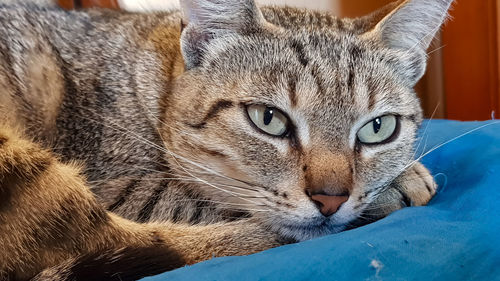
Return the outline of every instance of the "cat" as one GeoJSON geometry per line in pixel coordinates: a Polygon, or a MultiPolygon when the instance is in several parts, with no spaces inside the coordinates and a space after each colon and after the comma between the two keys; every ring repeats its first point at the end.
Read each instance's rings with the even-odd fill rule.
{"type": "Polygon", "coordinates": [[[422,120],[422,110],[412,88],[425,72],[426,50],[445,19],[452,0],[408,0],[395,2],[368,16],[355,19],[339,19],[330,14],[287,7],[258,7],[253,0],[182,0],[181,11],[142,14],[105,10],[64,11],[50,6],[27,4],[0,5],[0,243],[0,279],[33,280],[132,280],[217,256],[244,255],[289,243],[331,234],[377,220],[402,207],[425,205],[437,191],[429,170],[413,159],[417,130],[422,120]]]}

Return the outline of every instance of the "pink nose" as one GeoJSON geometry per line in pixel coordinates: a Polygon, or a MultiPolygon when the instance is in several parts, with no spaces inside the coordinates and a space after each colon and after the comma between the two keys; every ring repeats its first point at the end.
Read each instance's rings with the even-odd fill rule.
{"type": "Polygon", "coordinates": [[[336,213],[340,206],[348,200],[349,196],[333,196],[320,194],[316,194],[311,196],[312,200],[317,203],[321,213],[325,216],[327,217],[332,215],[332,214],[336,213]]]}

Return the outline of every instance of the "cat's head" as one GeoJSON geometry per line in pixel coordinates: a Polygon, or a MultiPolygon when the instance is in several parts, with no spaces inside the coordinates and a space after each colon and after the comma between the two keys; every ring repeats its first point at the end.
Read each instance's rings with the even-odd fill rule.
{"type": "Polygon", "coordinates": [[[422,116],[418,98],[412,88],[425,72],[427,48],[446,16],[451,0],[410,0],[392,4],[382,10],[364,18],[340,20],[328,14],[297,9],[271,7],[259,9],[252,0],[182,0],[185,23],[180,43],[187,71],[177,79],[173,95],[169,95],[165,132],[166,146],[173,153],[169,155],[176,170],[195,181],[217,201],[232,208],[245,210],[286,236],[301,240],[342,230],[357,217],[385,186],[399,175],[413,158],[413,146],[422,116]]]}

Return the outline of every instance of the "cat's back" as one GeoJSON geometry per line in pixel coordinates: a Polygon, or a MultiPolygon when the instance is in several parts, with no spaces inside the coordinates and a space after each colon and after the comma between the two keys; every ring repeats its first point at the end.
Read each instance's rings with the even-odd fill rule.
{"type": "Polygon", "coordinates": [[[3,36],[0,41],[3,46],[10,46],[27,42],[48,41],[61,52],[76,52],[95,47],[99,47],[104,52],[110,49],[118,49],[123,46],[145,46],[150,42],[158,28],[164,33],[168,33],[171,40],[178,40],[180,35],[180,17],[179,12],[142,14],[138,13],[130,13],[104,9],[93,9],[81,11],[68,11],[52,6],[40,6],[33,4],[4,4],[0,3],[0,32],[3,36]]]}
{"type": "Polygon", "coordinates": [[[156,120],[150,116],[159,111],[158,97],[168,91],[171,73],[179,58],[180,16],[176,13],[141,14],[125,13],[108,10],[66,11],[53,7],[41,7],[33,5],[0,5],[0,117],[21,127],[33,137],[51,147],[66,159],[81,160],[87,165],[90,178],[113,177],[130,169],[130,165],[150,161],[159,154],[144,145],[140,138],[156,143],[156,120]],[[133,133],[121,132],[115,125],[133,130],[133,133]]]}

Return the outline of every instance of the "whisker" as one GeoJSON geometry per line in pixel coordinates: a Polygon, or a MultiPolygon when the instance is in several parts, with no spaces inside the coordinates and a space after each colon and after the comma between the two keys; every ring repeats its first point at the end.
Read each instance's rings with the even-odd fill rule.
{"type": "MultiPolygon", "coordinates": [[[[440,103],[438,103],[433,111],[430,118],[425,127],[424,131],[422,135],[422,138],[425,136],[426,136],[429,125],[433,119],[440,105],[440,103]]],[[[419,149],[422,142],[422,140],[423,139],[421,139],[418,144],[414,151],[414,153],[411,159],[414,159],[416,154],[419,149]]],[[[427,142],[427,138],[426,141],[424,145],[424,149],[422,150],[425,150],[427,142]]]]}
{"type": "MultiPolygon", "coordinates": [[[[176,158],[185,158],[174,155],[171,151],[167,150],[148,140],[125,128],[113,122],[109,122],[113,125],[124,131],[129,133],[139,141],[142,141],[143,143],[148,144],[162,152],[170,154],[174,159],[182,170],[191,176],[198,179],[205,184],[214,188],[222,192],[229,193],[235,196],[244,195],[240,194],[220,188],[204,180],[197,177],[190,172],[177,162],[176,158]]],[[[111,129],[121,131],[113,127],[103,123],[100,124],[111,129]]],[[[99,124],[99,122],[93,119],[86,117],[81,117],[90,121],[95,122],[99,124]]],[[[195,164],[200,168],[207,170],[207,169],[200,165],[195,164]]],[[[187,159],[183,159],[187,162],[193,162],[187,159]]],[[[96,113],[93,113],[99,116],[104,119],[103,117],[96,113]]],[[[242,198],[243,201],[247,199],[242,198]]]]}
{"type": "Polygon", "coordinates": [[[385,187],[381,188],[377,195],[383,192],[388,188],[390,187],[390,183],[391,183],[405,171],[413,165],[418,162],[424,157],[442,147],[448,144],[466,136],[472,133],[487,127],[494,125],[500,124],[500,121],[496,121],[491,123],[485,124],[470,130],[451,139],[433,147],[433,148],[426,152],[421,154],[419,157],[405,165],[397,175],[386,182],[386,183],[380,186],[384,186],[385,187]]]}
{"type": "MultiPolygon", "coordinates": [[[[95,111],[94,113],[96,116],[107,122],[107,123],[84,116],[81,117],[94,123],[100,124],[117,132],[125,134],[159,151],[171,156],[175,166],[170,167],[163,163],[154,162],[160,166],[164,166],[169,168],[180,169],[182,173],[170,173],[144,167],[130,167],[154,173],[157,172],[164,175],[173,175],[170,177],[157,177],[156,180],[163,179],[191,183],[200,183],[211,187],[226,194],[230,195],[248,203],[240,206],[245,206],[244,210],[250,210],[247,206],[260,206],[272,209],[274,207],[267,204],[258,203],[249,199],[268,199],[267,196],[252,196],[249,192],[254,192],[258,194],[267,189],[260,186],[249,182],[222,174],[190,159],[172,152],[166,145],[167,144],[160,132],[158,132],[164,146],[161,146],[118,124],[109,120],[95,111]],[[228,183],[217,183],[217,178],[240,183],[236,185],[228,183]],[[215,183],[202,179],[198,175],[210,176],[212,180],[216,179],[215,183]],[[180,163],[179,160],[191,165],[189,168],[180,163]],[[247,192],[245,193],[236,192],[236,190],[243,190],[247,192]]],[[[151,115],[159,122],[164,123],[150,112],[151,115]]],[[[227,206],[228,202],[217,202],[227,206]]],[[[147,178],[143,180],[155,180],[152,178],[147,178]]],[[[269,210],[253,210],[256,211],[271,211],[269,210]]],[[[228,204],[232,206],[239,206],[236,204],[228,204]]],[[[94,181],[95,185],[99,181],[94,181]]]]}
{"type": "Polygon", "coordinates": [[[472,129],[469,131],[459,135],[447,141],[436,146],[428,151],[424,153],[418,158],[407,166],[408,167],[417,162],[421,160],[422,158],[436,150],[450,143],[468,135],[474,132],[493,125],[500,124],[500,121],[496,121],[498,122],[494,122],[486,124],[476,128],[472,129]]]}
{"type": "MultiPolygon", "coordinates": [[[[257,185],[243,180],[230,177],[219,173],[202,165],[184,157],[174,153],[170,150],[166,149],[166,143],[163,138],[161,133],[158,131],[159,135],[162,140],[164,147],[159,147],[158,145],[154,144],[130,131],[125,128],[119,126],[112,122],[116,126],[126,131],[135,135],[136,139],[140,138],[145,141],[148,141],[148,143],[163,152],[170,154],[173,158],[178,158],[206,171],[210,173],[230,180],[234,180],[250,186],[261,187],[257,185]]],[[[162,124],[170,127],[179,131],[178,129],[171,126],[165,123],[155,116],[148,108],[144,106],[142,99],[141,100],[142,105],[143,103],[143,108],[147,110],[152,117],[162,124]]],[[[93,113],[97,115],[104,119],[104,117],[95,112],[93,113]]],[[[186,169],[176,161],[179,166],[184,170],[186,169]]],[[[95,120],[91,120],[91,121],[99,123],[95,120]]],[[[116,130],[116,128],[111,128],[116,130]]],[[[163,164],[157,163],[163,165],[163,164]]],[[[105,125],[107,124],[102,124],[105,125]]]]}
{"type": "Polygon", "coordinates": [[[435,52],[436,52],[446,47],[446,45],[443,45],[439,47],[434,49],[433,50],[428,52],[427,54],[428,56],[434,53],[435,52]]]}

